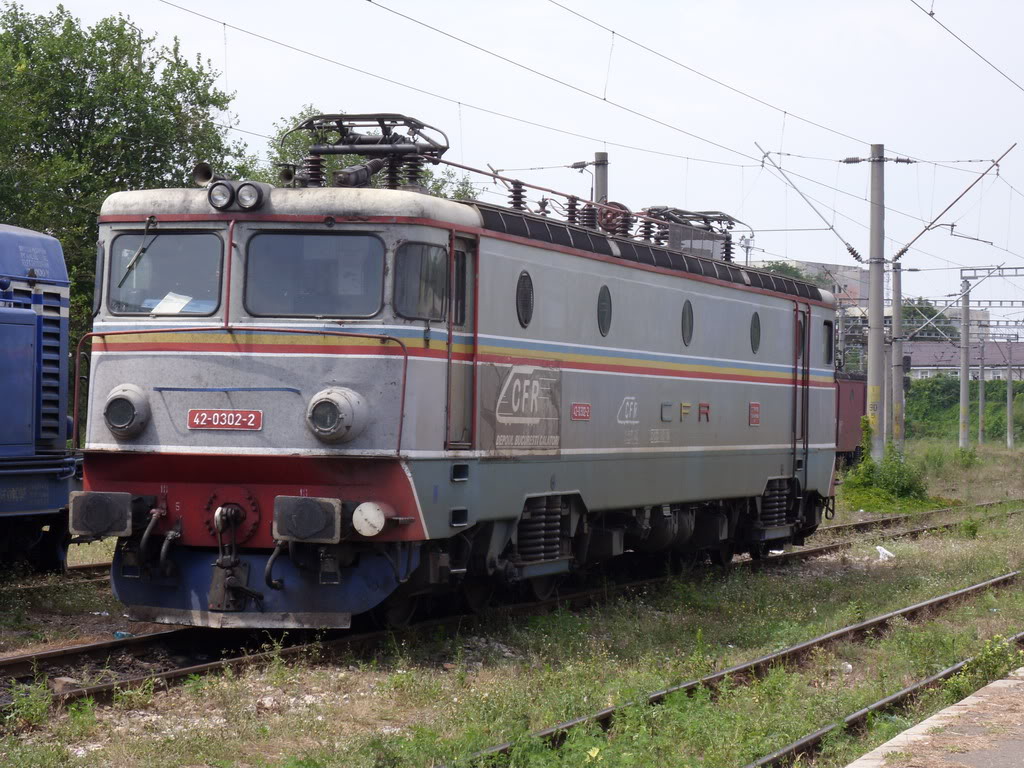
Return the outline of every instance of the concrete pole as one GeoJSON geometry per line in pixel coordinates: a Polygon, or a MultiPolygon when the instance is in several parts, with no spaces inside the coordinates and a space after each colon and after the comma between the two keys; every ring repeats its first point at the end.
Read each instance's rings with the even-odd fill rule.
{"type": "Polygon", "coordinates": [[[839,351],[839,357],[843,360],[845,369],[846,363],[845,324],[845,304],[839,303],[837,310],[837,316],[838,325],[837,334],[837,347],[839,351]]]}
{"type": "Polygon", "coordinates": [[[885,436],[883,432],[882,413],[882,400],[885,375],[884,328],[884,144],[871,144],[871,176],[868,328],[867,414],[872,431],[871,455],[876,460],[881,460],[884,450],[885,436]]]}
{"type": "Polygon", "coordinates": [[[959,420],[959,448],[966,450],[969,446],[969,349],[970,341],[968,320],[969,314],[969,293],[970,283],[965,279],[960,286],[963,293],[961,302],[960,343],[960,397],[959,420]]]}
{"type": "Polygon", "coordinates": [[[901,264],[897,261],[892,264],[892,316],[891,331],[892,335],[891,362],[892,390],[891,398],[893,414],[892,419],[892,438],[897,450],[902,453],[904,448],[905,428],[904,422],[903,351],[901,264]]]}
{"type": "Polygon", "coordinates": [[[608,203],[608,152],[595,152],[594,168],[595,202],[602,203],[608,203]]]}
{"type": "Polygon", "coordinates": [[[1007,348],[1007,376],[1006,415],[1007,427],[1006,442],[1007,448],[1012,450],[1014,447],[1014,436],[1013,413],[1014,400],[1013,373],[1013,341],[1007,340],[1006,344],[1007,348]]]}
{"type": "Polygon", "coordinates": [[[893,412],[894,372],[892,364],[892,343],[885,345],[885,368],[884,391],[884,417],[883,421],[884,425],[885,440],[886,444],[891,443],[893,438],[893,412]]]}
{"type": "MultiPolygon", "coordinates": [[[[979,375],[979,384],[978,407],[979,411],[978,424],[978,441],[979,445],[984,444],[985,412],[985,361],[984,357],[985,349],[985,339],[983,335],[980,338],[979,375]]],[[[980,327],[979,334],[985,333],[980,327]]]]}

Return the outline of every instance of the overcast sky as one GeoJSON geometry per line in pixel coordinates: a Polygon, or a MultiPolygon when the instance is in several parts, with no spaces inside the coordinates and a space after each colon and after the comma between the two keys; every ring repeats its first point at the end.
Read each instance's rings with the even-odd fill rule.
{"type": "MultiPolygon", "coordinates": [[[[444,130],[452,143],[447,158],[478,167],[519,168],[568,165],[606,149],[610,155],[610,197],[635,209],[655,204],[728,212],[756,229],[757,257],[853,263],[830,231],[767,231],[823,227],[815,212],[760,162],[756,141],[793,173],[797,184],[866,258],[869,164],[839,165],[838,158],[868,155],[870,141],[929,163],[885,164],[887,256],[907,241],[962,191],[988,164],[951,161],[995,159],[1019,138],[1024,119],[1024,92],[993,70],[908,0],[681,0],[677,2],[568,0],[558,2],[619,33],[614,35],[546,0],[433,0],[350,0],[174,2],[217,20],[210,21],[156,0],[67,0],[64,5],[86,24],[119,12],[164,44],[178,37],[185,52],[208,58],[235,99],[231,123],[241,129],[269,135],[275,122],[311,103],[326,111],[407,113],[444,130]],[[394,9],[590,93],[596,98],[536,75],[384,10],[394,9]],[[221,22],[450,99],[429,96],[260,39],[221,22]],[[771,105],[766,106],[636,47],[622,35],[771,105]],[[585,139],[482,112],[479,108],[593,138],[585,139]],[[615,107],[612,102],[647,115],[668,127],[615,107]],[[673,157],[624,148],[616,143],[666,153],[673,157]],[[812,121],[853,138],[846,138],[805,121],[812,121]]],[[[963,235],[992,241],[997,248],[934,229],[903,259],[904,269],[988,265],[1024,266],[1024,151],[1021,145],[943,219],[963,235]]],[[[1015,81],[1024,85],[1024,61],[1020,54],[1024,4],[1002,0],[917,0],[1015,81]]],[[[526,181],[589,196],[590,175],[560,168],[513,173],[526,181]]],[[[904,282],[907,295],[939,296],[957,289],[957,271],[908,273],[904,282]]],[[[976,289],[975,297],[1024,299],[1024,280],[991,279],[976,289]]],[[[42,14],[55,6],[43,0],[23,0],[25,8],[42,14]]],[[[263,139],[235,133],[262,152],[263,139]]]]}

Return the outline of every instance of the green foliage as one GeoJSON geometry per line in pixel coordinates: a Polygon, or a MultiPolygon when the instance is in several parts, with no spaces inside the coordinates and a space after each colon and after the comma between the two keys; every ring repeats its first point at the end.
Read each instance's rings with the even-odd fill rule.
{"type": "Polygon", "coordinates": [[[978,536],[980,529],[980,522],[976,519],[972,517],[968,517],[961,521],[959,525],[960,534],[967,538],[974,539],[978,536]]]}
{"type": "Polygon", "coordinates": [[[135,686],[116,687],[113,692],[113,703],[116,708],[124,710],[144,709],[151,705],[155,691],[155,678],[149,678],[135,686]]]}
{"type": "MultiPolygon", "coordinates": [[[[940,315],[940,309],[925,299],[919,298],[905,300],[902,309],[904,327],[911,331],[921,326],[927,321],[940,315]]],[[[955,341],[959,339],[959,330],[957,326],[953,325],[945,315],[940,318],[921,331],[917,338],[929,338],[950,339],[955,341]]]]}
{"type": "MultiPolygon", "coordinates": [[[[929,438],[956,441],[959,434],[959,378],[954,376],[938,376],[926,379],[913,380],[906,397],[906,415],[907,437],[912,439],[929,438]]],[[[1004,381],[992,380],[985,382],[986,407],[985,412],[985,428],[986,438],[997,442],[1006,436],[1006,385],[1004,381]]],[[[1024,382],[1014,382],[1014,432],[1017,439],[1024,439],[1024,382]]],[[[977,380],[969,383],[970,416],[971,428],[969,432],[972,441],[977,438],[977,406],[979,386],[977,380]]]]}
{"type": "Polygon", "coordinates": [[[877,490],[890,500],[906,499],[915,500],[923,500],[927,497],[923,470],[918,466],[910,462],[892,445],[886,446],[882,461],[877,463],[871,456],[871,444],[873,432],[868,416],[863,416],[862,421],[862,459],[845,475],[844,484],[853,490],[877,490]]]}
{"type": "Polygon", "coordinates": [[[66,728],[67,734],[71,739],[83,739],[92,733],[97,723],[95,700],[87,698],[72,702],[68,708],[68,720],[66,728]]]}
{"type": "Polygon", "coordinates": [[[15,683],[10,690],[11,701],[4,711],[4,720],[7,726],[14,729],[18,729],[42,725],[47,720],[50,708],[51,696],[45,680],[29,684],[23,684],[15,683]]]}
{"type": "Polygon", "coordinates": [[[252,160],[244,157],[244,145],[230,143],[217,120],[230,104],[231,96],[215,87],[216,73],[206,61],[185,59],[176,40],[169,46],[155,46],[155,38],[145,37],[122,15],[104,18],[87,29],[61,5],[48,14],[34,15],[13,2],[0,5],[0,166],[0,221],[50,233],[63,244],[72,283],[72,338],[80,337],[90,321],[96,238],[95,218],[104,198],[117,190],[190,185],[190,170],[197,159],[207,159],[221,168],[240,168],[252,160]]]}
{"type": "Polygon", "coordinates": [[[785,261],[767,261],[759,267],[765,271],[816,285],[827,289],[832,283],[827,279],[810,274],[803,269],[785,261]]]}
{"type": "Polygon", "coordinates": [[[1016,643],[1002,636],[998,635],[986,641],[982,650],[958,673],[944,682],[943,694],[950,703],[958,702],[989,682],[1004,676],[1011,670],[1024,665],[1024,652],[1019,649],[1016,643]]]}

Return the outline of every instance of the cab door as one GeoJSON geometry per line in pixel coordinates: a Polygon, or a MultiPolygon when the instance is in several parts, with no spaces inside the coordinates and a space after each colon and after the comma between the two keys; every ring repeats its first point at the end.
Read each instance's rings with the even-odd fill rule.
{"type": "Polygon", "coordinates": [[[795,303],[794,310],[793,378],[792,382],[793,404],[792,435],[793,475],[804,489],[807,484],[807,465],[809,445],[810,366],[810,341],[811,331],[810,305],[795,303]]]}
{"type": "Polygon", "coordinates": [[[449,252],[449,285],[447,359],[446,432],[445,449],[463,450],[473,448],[475,422],[474,417],[476,370],[476,296],[476,269],[477,245],[474,241],[452,236],[449,252]]]}

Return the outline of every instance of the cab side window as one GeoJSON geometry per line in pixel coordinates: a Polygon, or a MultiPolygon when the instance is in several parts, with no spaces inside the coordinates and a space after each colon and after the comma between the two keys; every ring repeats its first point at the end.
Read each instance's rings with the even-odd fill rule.
{"type": "MultiPolygon", "coordinates": [[[[396,312],[403,317],[411,319],[442,321],[445,317],[448,282],[448,251],[440,246],[417,243],[405,243],[399,247],[396,257],[394,303],[396,312]]],[[[465,311],[463,302],[463,316],[465,311]]]]}

